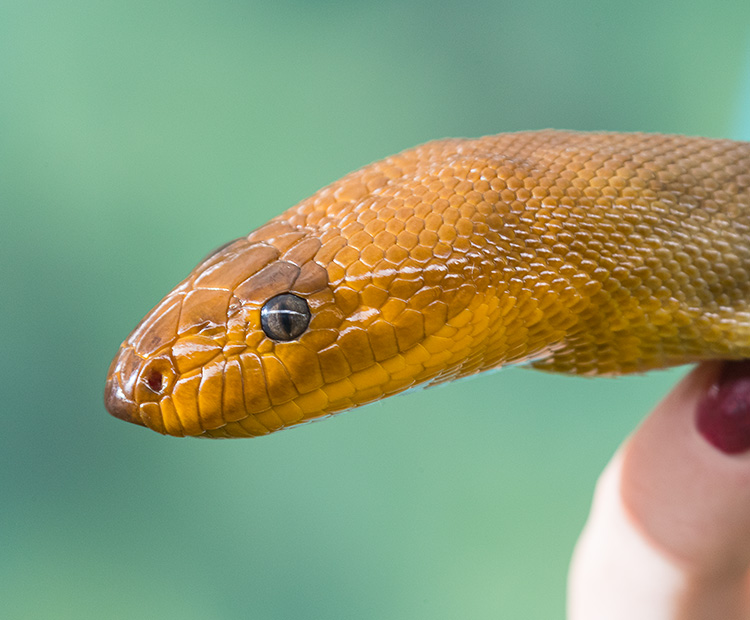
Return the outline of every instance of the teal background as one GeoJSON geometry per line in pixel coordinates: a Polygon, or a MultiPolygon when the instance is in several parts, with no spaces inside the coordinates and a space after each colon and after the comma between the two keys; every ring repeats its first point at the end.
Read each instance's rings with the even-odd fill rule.
{"type": "Polygon", "coordinates": [[[243,234],[355,167],[432,138],[540,128],[639,130],[750,138],[750,2],[738,1],[535,2],[187,1],[0,1],[0,412],[0,616],[7,618],[353,619],[562,618],[567,560],[587,512],[594,481],[613,451],[683,370],[612,380],[572,379],[513,369],[397,398],[337,418],[258,440],[218,442],[166,438],[108,417],[101,402],[106,369],[120,342],[146,311],[213,247],[243,234]]]}

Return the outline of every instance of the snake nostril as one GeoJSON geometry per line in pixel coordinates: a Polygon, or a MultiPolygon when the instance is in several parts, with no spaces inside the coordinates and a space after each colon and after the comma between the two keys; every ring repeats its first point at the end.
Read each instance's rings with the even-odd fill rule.
{"type": "Polygon", "coordinates": [[[151,369],[144,375],[143,380],[147,387],[156,394],[159,394],[164,388],[166,383],[164,379],[164,375],[157,369],[151,369]]]}
{"type": "Polygon", "coordinates": [[[171,390],[175,376],[175,372],[170,360],[167,356],[161,355],[145,361],[145,362],[139,370],[133,391],[133,399],[136,403],[140,404],[157,402],[171,390]]]}

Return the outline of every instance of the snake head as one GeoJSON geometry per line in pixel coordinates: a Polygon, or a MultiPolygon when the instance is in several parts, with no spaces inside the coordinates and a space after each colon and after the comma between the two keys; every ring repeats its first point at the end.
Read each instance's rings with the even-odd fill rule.
{"type": "Polygon", "coordinates": [[[272,222],[249,235],[224,245],[206,258],[146,316],[126,340],[110,366],[105,392],[105,404],[111,415],[166,434],[200,436],[251,436],[264,434],[325,413],[331,404],[321,389],[324,381],[317,356],[337,339],[344,314],[329,283],[327,271],[314,258],[323,247],[319,236],[282,222],[272,222]]]}
{"type": "Polygon", "coordinates": [[[392,233],[370,235],[352,226],[340,227],[321,222],[311,228],[311,214],[300,224],[287,214],[210,254],[147,315],[123,343],[110,368],[105,391],[105,405],[113,416],[174,436],[241,437],[262,435],[362,405],[428,382],[452,378],[461,364],[465,373],[477,371],[476,360],[464,352],[478,336],[467,314],[470,301],[481,311],[481,302],[491,291],[488,277],[480,290],[477,283],[491,267],[486,257],[473,261],[460,251],[446,257],[442,248],[407,243],[416,235],[406,232],[401,245],[392,233]]]}
{"type": "Polygon", "coordinates": [[[441,337],[431,339],[431,353],[419,345],[426,336],[446,326],[446,318],[463,310],[476,288],[461,285],[465,263],[455,260],[452,275],[446,264],[425,251],[411,254],[388,239],[389,249],[380,249],[370,235],[368,247],[361,247],[362,236],[323,225],[313,228],[278,219],[222,247],[207,257],[143,319],[122,345],[110,367],[105,390],[105,406],[113,416],[172,436],[241,437],[262,435],[362,405],[409,388],[435,376],[446,365],[446,345],[465,346],[465,338],[452,343],[441,337]]]}
{"type": "Polygon", "coordinates": [[[493,294],[492,274],[497,274],[498,257],[484,250],[470,218],[481,211],[469,204],[462,213],[443,199],[438,216],[433,205],[407,205],[401,195],[411,193],[418,161],[409,153],[386,160],[384,168],[359,170],[319,192],[244,238],[231,242],[207,257],[143,319],[122,345],[110,368],[105,393],[105,405],[112,415],[169,435],[216,437],[258,436],[356,407],[420,385],[478,371],[481,361],[495,362],[502,352],[481,343],[488,321],[486,303],[493,294]],[[471,346],[482,348],[482,357],[470,353],[471,346]]]}

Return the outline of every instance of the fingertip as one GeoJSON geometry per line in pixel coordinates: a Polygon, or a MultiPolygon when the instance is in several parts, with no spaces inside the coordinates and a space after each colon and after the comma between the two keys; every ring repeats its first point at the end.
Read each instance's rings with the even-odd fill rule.
{"type": "Polygon", "coordinates": [[[741,454],[750,450],[750,360],[724,362],[717,376],[697,404],[696,413],[696,427],[700,435],[711,445],[726,454],[741,454]]]}
{"type": "Polygon", "coordinates": [[[622,498],[633,520],[654,545],[694,566],[711,564],[715,567],[727,562],[744,565],[750,558],[750,548],[745,541],[750,538],[750,450],[750,362],[711,362],[698,365],[662,400],[625,445],[622,480],[622,498]]]}
{"type": "Polygon", "coordinates": [[[695,368],[664,398],[612,460],[599,480],[592,510],[572,562],[569,583],[569,617],[584,620],[603,618],[747,618],[748,614],[748,568],[750,564],[750,444],[750,361],[738,362],[706,362],[695,368]]]}

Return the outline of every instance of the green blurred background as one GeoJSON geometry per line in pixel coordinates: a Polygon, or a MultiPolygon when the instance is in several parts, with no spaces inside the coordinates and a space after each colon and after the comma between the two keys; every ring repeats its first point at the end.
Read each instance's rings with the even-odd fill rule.
{"type": "Polygon", "coordinates": [[[355,167],[429,139],[544,127],[672,132],[750,138],[750,4],[746,0],[583,2],[238,1],[0,1],[0,286],[2,417],[0,440],[0,615],[4,618],[357,619],[562,618],[566,567],[598,473],[616,447],[683,371],[614,380],[579,380],[512,369],[372,405],[357,412],[260,440],[216,442],[167,438],[109,417],[101,404],[105,372],[119,344],[143,314],[213,247],[243,234],[355,167]]]}

